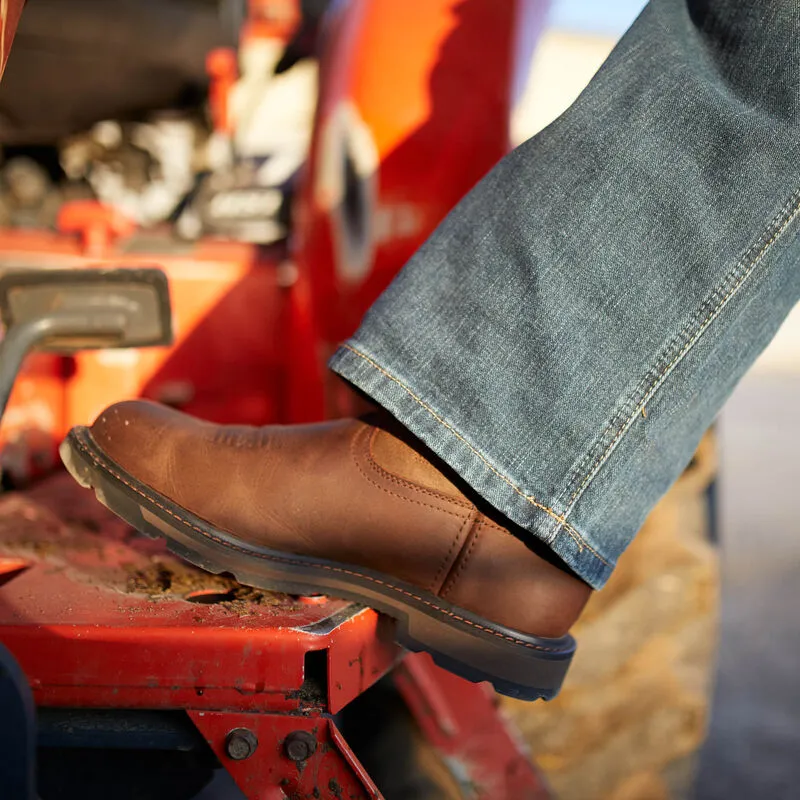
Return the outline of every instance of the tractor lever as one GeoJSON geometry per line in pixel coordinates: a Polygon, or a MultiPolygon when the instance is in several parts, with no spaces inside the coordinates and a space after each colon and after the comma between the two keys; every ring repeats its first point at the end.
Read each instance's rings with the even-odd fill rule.
{"type": "Polygon", "coordinates": [[[6,328],[0,347],[0,418],[4,412],[15,380],[26,354],[35,347],[53,352],[68,353],[78,350],[169,345],[172,340],[171,312],[167,278],[158,268],[73,269],[9,271],[0,276],[0,316],[6,328]]]}

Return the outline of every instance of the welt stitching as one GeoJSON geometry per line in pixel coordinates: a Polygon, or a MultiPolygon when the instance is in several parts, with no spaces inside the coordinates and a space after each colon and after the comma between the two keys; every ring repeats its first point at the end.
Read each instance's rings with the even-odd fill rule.
{"type": "Polygon", "coordinates": [[[435,592],[441,579],[446,577],[446,572],[449,566],[452,566],[451,559],[455,548],[458,543],[462,541],[462,534],[468,524],[473,524],[478,511],[473,511],[464,521],[450,545],[444,557],[430,586],[429,590],[435,592]]]}
{"type": "Polygon", "coordinates": [[[437,422],[446,428],[478,457],[485,464],[487,468],[505,483],[517,494],[530,504],[547,514],[560,523],[559,527],[566,531],[578,546],[580,552],[586,549],[599,561],[606,566],[610,566],[608,562],[587,543],[574,527],[569,524],[564,517],[548,507],[538,502],[533,496],[527,495],[497,469],[470,443],[456,430],[415,394],[412,390],[396,377],[387,371],[376,362],[347,343],[340,345],[360,358],[401,388],[437,422]]]}
{"type": "Polygon", "coordinates": [[[454,574],[449,575],[442,588],[441,597],[446,598],[449,593],[455,586],[459,577],[464,570],[472,555],[476,543],[479,537],[481,526],[480,522],[476,519],[470,532],[471,538],[469,545],[454,574]]]}
{"type": "MultiPolygon", "coordinates": [[[[619,442],[677,365],[694,346],[741,288],[778,238],[800,213],[800,189],[798,189],[768,224],[759,240],[747,250],[745,254],[712,294],[701,306],[701,310],[719,298],[718,302],[711,308],[694,333],[684,344],[667,366],[654,376],[651,371],[644,379],[628,406],[633,402],[635,406],[604,451],[596,460],[571,497],[563,517],[567,517],[590,483],[595,477],[619,442]],[[644,392],[648,380],[655,378],[649,389],[644,392]],[[636,402],[635,397],[644,391],[641,399],[636,402]],[[754,251],[760,247],[754,256],[754,251]]],[[[678,342],[691,330],[693,322],[689,321],[682,329],[676,338],[678,342]]],[[[614,424],[613,420],[601,436],[600,442],[613,430],[614,424]]],[[[667,347],[666,352],[677,344],[667,347]]]]}
{"type": "Polygon", "coordinates": [[[358,462],[354,452],[355,436],[350,445],[352,459],[357,469],[364,479],[369,483],[380,490],[396,498],[428,508],[438,512],[444,513],[462,519],[462,513],[449,510],[431,504],[415,498],[411,498],[393,491],[389,487],[382,486],[378,483],[366,473],[358,462]]]}
{"type": "MultiPolygon", "coordinates": [[[[427,494],[437,499],[450,502],[456,505],[466,508],[473,508],[473,504],[460,499],[432,489],[427,488],[408,480],[388,471],[378,463],[373,454],[372,445],[377,429],[372,432],[369,438],[368,453],[368,463],[385,479],[421,493],[427,494]]],[[[421,461],[429,467],[430,463],[420,458],[421,461]]]]}
{"type": "MultiPolygon", "coordinates": [[[[134,492],[182,524],[197,532],[202,536],[230,549],[236,550],[250,557],[298,566],[307,566],[306,562],[291,558],[257,553],[216,536],[183,518],[145,493],[100,459],[90,450],[86,444],[76,437],[75,442],[78,448],[99,468],[111,475],[134,492]]],[[[555,653],[565,652],[570,648],[561,648],[538,645],[507,635],[486,626],[481,625],[391,583],[356,571],[315,562],[314,567],[333,572],[355,576],[383,586],[397,593],[410,597],[444,615],[452,618],[462,623],[526,648],[555,653]]]]}

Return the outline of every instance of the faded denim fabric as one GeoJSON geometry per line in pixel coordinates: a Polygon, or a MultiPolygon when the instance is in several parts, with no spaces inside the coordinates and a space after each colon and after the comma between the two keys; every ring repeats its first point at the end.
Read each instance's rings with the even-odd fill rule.
{"type": "MultiPolygon", "coordinates": [[[[575,104],[551,126],[509,155],[458,205],[367,314],[358,333],[333,356],[331,367],[386,407],[500,511],[544,542],[593,587],[600,587],[658,499],[676,479],[735,384],[772,337],[800,295],[800,8],[797,0],[652,0],[575,104]]],[[[768,541],[769,531],[752,531],[768,541]]]]}

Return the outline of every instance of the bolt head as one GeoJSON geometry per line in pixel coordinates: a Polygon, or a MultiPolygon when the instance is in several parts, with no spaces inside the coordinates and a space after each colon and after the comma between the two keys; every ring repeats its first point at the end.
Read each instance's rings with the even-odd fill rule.
{"type": "Polygon", "coordinates": [[[315,737],[307,731],[299,730],[290,733],[284,741],[284,750],[287,757],[291,760],[296,762],[305,761],[316,751],[317,743],[315,737]]]}
{"type": "Polygon", "coordinates": [[[228,756],[234,760],[243,760],[249,758],[255,751],[258,745],[258,740],[254,733],[248,729],[244,728],[237,728],[230,731],[226,737],[226,751],[228,756]]]}

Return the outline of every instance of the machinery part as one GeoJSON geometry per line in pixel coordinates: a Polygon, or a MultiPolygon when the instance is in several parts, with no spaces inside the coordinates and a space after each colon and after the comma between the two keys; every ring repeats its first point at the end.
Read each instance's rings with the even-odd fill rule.
{"type": "Polygon", "coordinates": [[[59,353],[110,347],[142,347],[169,344],[173,338],[168,284],[165,274],[158,268],[135,269],[93,269],[8,271],[0,275],[0,315],[6,328],[4,343],[10,338],[59,353]]]}
{"type": "Polygon", "coordinates": [[[200,756],[193,752],[159,750],[84,748],[69,747],[55,748],[39,748],[39,763],[37,773],[39,800],[186,800],[193,800],[214,778],[217,759],[211,754],[200,756]]]}
{"type": "Polygon", "coordinates": [[[38,745],[37,787],[41,800],[130,800],[190,800],[211,781],[220,763],[185,712],[176,710],[158,711],[131,709],[90,709],[39,707],[38,712],[37,741],[38,745]]]}
{"type": "Polygon", "coordinates": [[[232,121],[228,106],[230,98],[230,92],[238,76],[238,67],[236,53],[232,48],[218,48],[211,51],[206,58],[206,68],[209,78],[209,113],[214,129],[226,136],[230,136],[232,132],[232,121]]]}
{"type": "Polygon", "coordinates": [[[165,275],[158,269],[123,270],[104,269],[100,270],[65,270],[8,272],[0,276],[0,314],[7,330],[0,346],[0,417],[4,411],[16,377],[26,354],[35,346],[61,352],[82,349],[143,346],[170,343],[172,335],[168,288],[165,275]]]}
{"type": "Polygon", "coordinates": [[[439,665],[471,681],[490,681],[498,692],[524,700],[550,699],[557,694],[575,651],[575,641],[569,634],[556,638],[538,637],[488,621],[425,590],[379,572],[347,564],[270,549],[238,540],[180,507],[126,473],[98,446],[87,427],[79,426],[71,430],[58,450],[66,467],[79,484],[94,491],[110,509],[137,530],[155,538],[164,537],[171,551],[193,564],[216,574],[228,573],[249,586],[294,594],[323,593],[362,603],[395,619],[394,639],[409,650],[430,652],[439,665]]]}
{"type": "Polygon", "coordinates": [[[308,164],[298,185],[293,229],[298,245],[295,253],[302,280],[307,281],[318,309],[336,308],[336,315],[320,316],[321,336],[331,347],[351,335],[367,308],[453,207],[510,148],[509,123],[514,87],[527,75],[530,66],[517,44],[522,20],[528,41],[535,41],[549,4],[546,0],[405,0],[353,0],[332,5],[324,30],[325,37],[320,66],[320,93],[308,164]]]}
{"type": "Polygon", "coordinates": [[[168,220],[195,184],[198,160],[209,135],[208,125],[195,114],[176,110],[149,115],[143,121],[122,123],[109,120],[97,123],[88,131],[71,137],[61,144],[59,154],[60,163],[68,179],[74,184],[82,181],[89,186],[98,200],[140,225],[145,226],[168,220]]]}
{"type": "Polygon", "coordinates": [[[135,535],[66,475],[60,474],[27,491],[0,495],[0,552],[8,555],[0,597],[0,637],[22,666],[42,712],[41,734],[48,790],[58,791],[58,775],[70,769],[70,788],[81,787],[81,770],[90,772],[91,788],[71,795],[92,800],[109,797],[188,800],[188,787],[200,785],[219,762],[252,800],[293,796],[312,796],[315,787],[326,800],[350,797],[375,800],[370,782],[337,733],[327,728],[328,714],[338,712],[390,669],[402,654],[389,640],[387,621],[369,609],[328,598],[312,604],[269,593],[201,606],[184,598],[201,587],[236,585],[231,581],[198,571],[165,554],[157,542],[135,535]],[[317,740],[317,747],[304,763],[286,758],[281,742],[300,730],[317,740]],[[233,760],[226,749],[229,733],[247,728],[259,741],[248,759],[233,760]],[[30,621],[30,597],[36,597],[36,619],[30,621]],[[192,729],[186,729],[185,708],[191,709],[192,729]],[[108,790],[117,781],[127,793],[108,790]],[[236,713],[218,715],[220,707],[236,713]],[[54,561],[67,567],[53,571],[54,561]]]}
{"type": "Polygon", "coordinates": [[[258,745],[258,740],[255,734],[250,730],[246,728],[235,728],[226,735],[225,748],[227,755],[232,759],[237,761],[246,759],[254,754],[258,745]]]}
{"type": "MultiPolygon", "coordinates": [[[[9,271],[0,276],[0,315],[6,328],[0,347],[0,417],[4,413],[25,357],[35,347],[59,353],[88,349],[166,344],[172,340],[172,328],[168,287],[165,274],[157,269],[121,270],[106,269],[9,271]]],[[[55,408],[63,409],[64,389],[53,392],[53,378],[60,384],[66,374],[52,361],[44,373],[50,375],[49,387],[42,373],[43,363],[34,361],[27,364],[25,378],[49,390],[51,403],[60,394],[59,400],[50,406],[39,397],[28,397],[23,416],[35,423],[32,431],[16,413],[4,430],[4,439],[0,460],[12,481],[23,481],[32,472],[43,472],[52,461],[46,454],[55,450],[55,445],[43,431],[53,433],[55,408]]]]}
{"type": "Polygon", "coordinates": [[[246,797],[255,800],[277,800],[288,797],[319,798],[326,800],[381,800],[382,796],[332,721],[324,717],[299,718],[286,715],[188,711],[189,715],[246,797]],[[301,761],[285,758],[281,750],[275,747],[260,747],[246,760],[231,760],[226,753],[226,738],[232,727],[246,729],[263,741],[279,742],[293,736],[296,743],[301,731],[319,744],[301,761]]]}
{"type": "Polygon", "coordinates": [[[307,731],[298,730],[289,734],[284,741],[284,750],[288,758],[293,761],[298,762],[306,761],[316,751],[317,743],[313,735],[307,731]]]}
{"type": "Polygon", "coordinates": [[[117,238],[132,234],[136,227],[135,223],[122,213],[119,209],[91,200],[84,199],[68,202],[60,207],[57,217],[57,227],[64,234],[76,234],[80,239],[84,252],[91,257],[100,258],[106,256],[112,244],[117,238]]]}
{"type": "MultiPolygon", "coordinates": [[[[291,174],[277,182],[271,182],[272,165],[281,162],[280,154],[271,154],[262,157],[241,158],[225,168],[201,178],[195,190],[181,209],[176,221],[176,232],[189,240],[204,234],[231,238],[237,241],[267,244],[284,239],[288,232],[289,210],[288,205],[291,187],[291,174]]],[[[293,170],[301,162],[303,153],[298,151],[296,159],[290,158],[293,170]]]]}
{"type": "MultiPolygon", "coordinates": [[[[220,23],[216,0],[72,0],[65,14],[63,0],[39,0],[27,3],[14,39],[13,53],[0,86],[0,140],[5,144],[43,144],[58,141],[99,121],[111,119],[128,119],[150,109],[178,108],[202,104],[205,81],[204,59],[209,49],[234,43],[220,23]]],[[[18,0],[10,0],[10,10],[18,5],[18,0]]]]}
{"type": "Polygon", "coordinates": [[[23,207],[32,207],[41,203],[49,190],[50,179],[43,167],[31,158],[22,156],[18,156],[10,160],[3,169],[3,179],[9,194],[17,204],[23,207]]]}
{"type": "MultiPolygon", "coordinates": [[[[437,748],[424,734],[398,689],[393,676],[388,675],[352,702],[338,715],[336,722],[355,753],[387,800],[464,800],[465,794],[437,748]]],[[[463,699],[466,703],[476,687],[471,684],[465,684],[466,693],[463,699]]]]}
{"type": "Polygon", "coordinates": [[[27,155],[17,155],[8,159],[0,172],[0,225],[7,227],[40,228],[52,228],[55,223],[58,210],[63,200],[62,192],[55,186],[48,172],[42,164],[27,155]]]}
{"type": "MultiPolygon", "coordinates": [[[[123,749],[177,751],[185,752],[194,751],[210,754],[205,741],[183,711],[174,710],[107,709],[56,707],[45,707],[38,708],[37,725],[37,742],[39,747],[48,749],[67,748],[118,750],[123,749]]],[[[212,756],[211,763],[219,766],[212,756]]]]}
{"type": "Polygon", "coordinates": [[[286,238],[290,227],[290,207],[296,177],[307,156],[313,123],[317,71],[315,63],[306,63],[285,74],[273,74],[298,11],[295,0],[251,0],[238,51],[217,50],[210,53],[207,62],[210,80],[209,102],[214,131],[206,143],[204,161],[207,172],[199,175],[196,185],[173,214],[176,234],[187,239],[195,239],[204,234],[267,245],[286,238]]]}
{"type": "Polygon", "coordinates": [[[125,316],[118,312],[97,312],[91,320],[79,313],[55,312],[48,318],[36,318],[10,327],[0,345],[0,417],[5,410],[14,382],[24,358],[33,347],[43,341],[86,334],[102,337],[103,341],[111,341],[123,335],[126,321],[125,316]]]}
{"type": "MultiPolygon", "coordinates": [[[[236,587],[235,582],[197,570],[170,556],[160,543],[136,535],[63,472],[28,490],[0,494],[0,553],[8,557],[4,583],[0,589],[0,638],[13,653],[31,682],[38,707],[113,709],[230,709],[290,715],[335,714],[385,674],[403,654],[390,640],[390,622],[369,609],[332,598],[310,605],[284,595],[244,591],[231,601],[205,605],[188,602],[186,596],[199,589],[236,587]],[[37,617],[32,621],[25,613],[31,597],[36,597],[37,617]],[[53,560],[67,568],[53,570],[53,560]]],[[[270,741],[281,760],[282,751],[272,735],[266,739],[244,722],[260,738],[259,752],[270,741]]],[[[306,727],[296,723],[282,735],[306,727]]],[[[240,724],[229,724],[223,736],[240,724]]]]}

